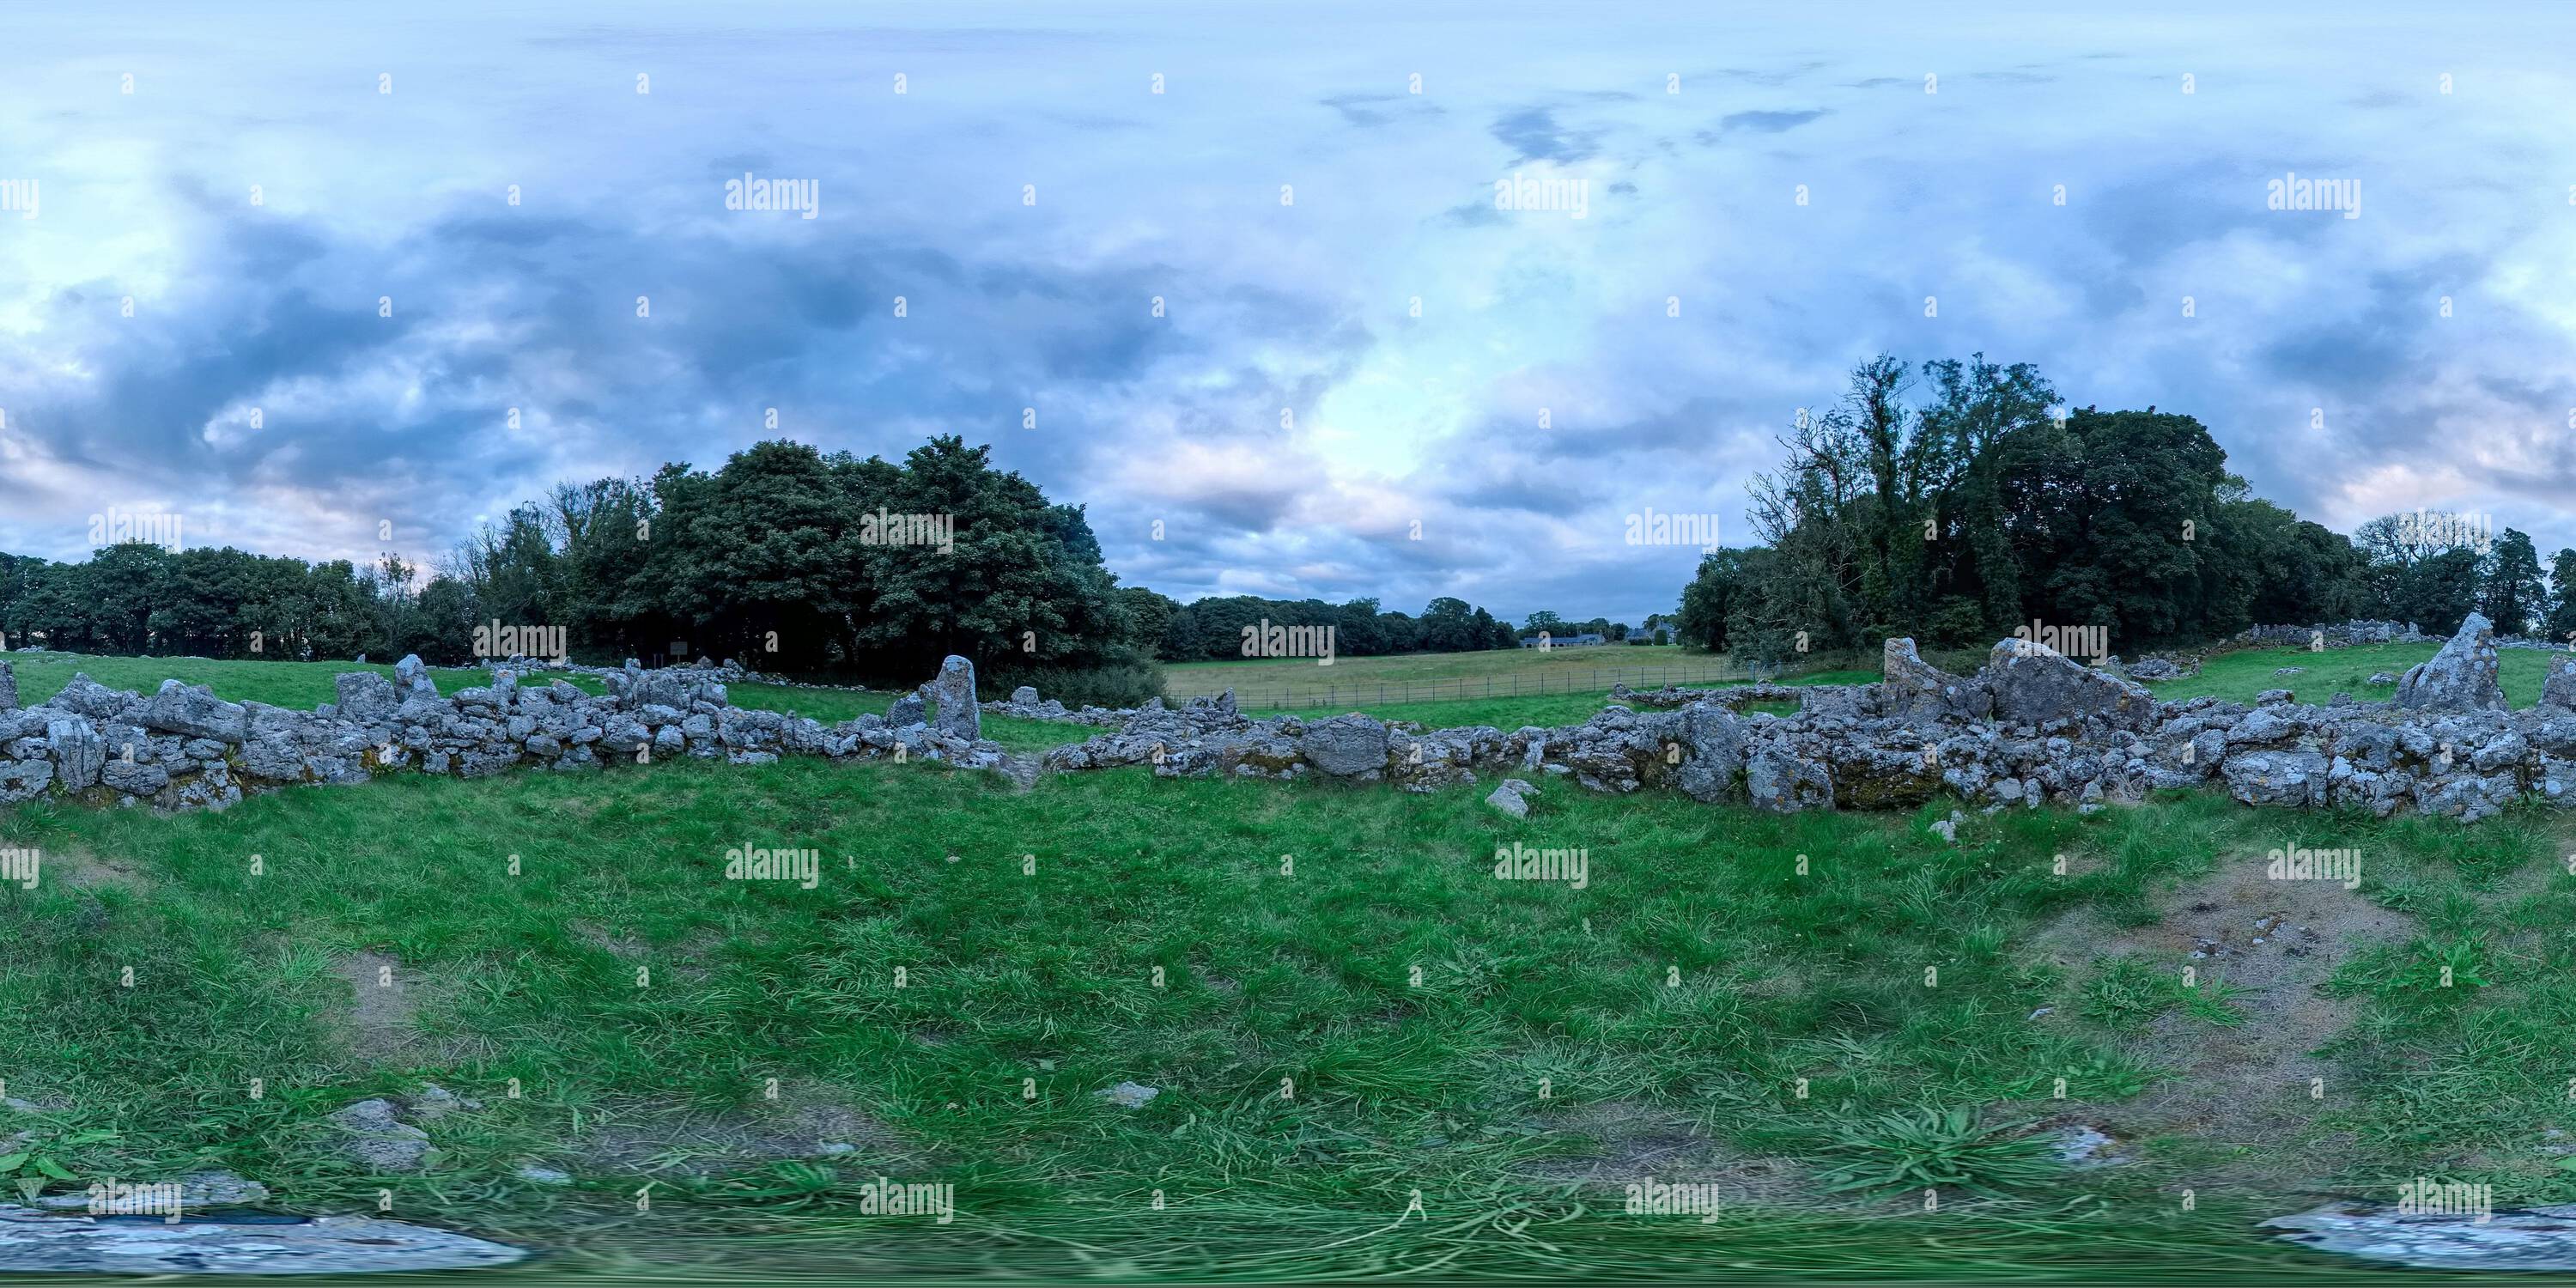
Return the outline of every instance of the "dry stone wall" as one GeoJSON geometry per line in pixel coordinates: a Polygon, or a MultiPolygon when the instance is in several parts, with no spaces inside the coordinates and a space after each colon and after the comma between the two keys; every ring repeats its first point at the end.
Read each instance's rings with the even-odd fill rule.
{"type": "MultiPolygon", "coordinates": [[[[1909,809],[1943,796],[1993,810],[2055,803],[2087,810],[2169,789],[2215,787],[2250,805],[2486,818],[2522,799],[2576,807],[2576,654],[2552,658],[2540,705],[2517,713],[2502,706],[2492,628],[2474,615],[2435,658],[2407,672],[2397,703],[2300,705],[2276,689],[2249,706],[2208,697],[2163,703],[2137,683],[2018,640],[2001,641],[1975,675],[1952,675],[1922,663],[1909,639],[1887,642],[1881,683],[1762,691],[1801,703],[1792,716],[1739,712],[1748,690],[1630,695],[1642,703],[1675,700],[1663,711],[1615,705],[1575,727],[1424,729],[1352,713],[1321,720],[1244,717],[1229,694],[1130,710],[1068,709],[1023,687],[1007,701],[975,704],[971,662],[958,657],[893,713],[835,724],[730,706],[724,684],[693,668],[604,672],[611,693],[596,697],[560,681],[535,686],[499,670],[493,684],[439,697],[415,659],[406,659],[393,683],[372,672],[340,676],[339,701],[309,712],[230,702],[171,680],[150,696],[107,689],[82,676],[39,707],[0,710],[0,802],[58,793],[89,802],[222,807],[250,789],[359,782],[390,771],[485,776],[524,766],[582,769],[686,756],[760,764],[783,755],[923,759],[1017,776],[1150,764],[1158,776],[1318,777],[1428,791],[1497,777],[1562,778],[1591,791],[1671,790],[1704,802],[1742,801],[1766,810],[1909,809]],[[1104,731],[1028,762],[971,733],[981,713],[1067,722],[1104,731]]],[[[0,662],[0,693],[15,687],[0,662]]]]}

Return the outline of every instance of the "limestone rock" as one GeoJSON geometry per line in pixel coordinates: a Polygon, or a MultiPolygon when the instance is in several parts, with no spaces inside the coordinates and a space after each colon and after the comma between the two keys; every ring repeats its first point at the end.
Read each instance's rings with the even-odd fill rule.
{"type": "Polygon", "coordinates": [[[2139,684],[2085,666],[2050,649],[2023,640],[2007,639],[1995,645],[1983,674],[1993,694],[1995,719],[2039,725],[2058,720],[2088,718],[2115,729],[2144,730],[2155,720],[2157,705],[2152,693],[2139,684]]]}
{"type": "MultiPolygon", "coordinates": [[[[2554,653],[2550,659],[2540,700],[2543,705],[2576,711],[2576,652],[2554,653]]],[[[5,702],[0,702],[0,707],[5,707],[5,702]]]]}
{"type": "Polygon", "coordinates": [[[423,1165],[430,1146],[426,1132],[398,1119],[393,1103],[380,1097],[356,1102],[330,1115],[330,1119],[349,1134],[344,1149],[356,1161],[382,1173],[418,1171],[423,1165]]]}
{"type": "Polygon", "coordinates": [[[913,692],[900,695],[890,706],[885,716],[886,723],[891,726],[900,727],[923,723],[927,704],[921,694],[913,692]]]}
{"type": "Polygon", "coordinates": [[[2498,658],[2492,625],[2482,615],[2472,612],[2435,657],[2410,669],[2401,677],[2393,702],[2400,709],[2429,712],[2446,712],[2509,709],[2497,678],[2498,658]]]}
{"type": "Polygon", "coordinates": [[[76,717],[52,719],[47,724],[46,739],[50,755],[56,766],[56,776],[67,788],[77,791],[94,785],[99,781],[106,758],[105,742],[90,721],[76,717]]]}
{"type": "Polygon", "coordinates": [[[934,730],[946,736],[972,741],[980,739],[981,713],[977,698],[974,667],[970,659],[951,654],[943,660],[939,673],[924,687],[925,696],[934,704],[934,730]]]}
{"type": "Polygon", "coordinates": [[[0,1273],[75,1272],[87,1275],[249,1276],[330,1274],[352,1276],[378,1272],[456,1270],[507,1265],[525,1259],[526,1250],[447,1231],[372,1217],[328,1216],[304,1220],[243,1222],[186,1220],[176,1223],[52,1215],[0,1204],[0,1273]]]}
{"type": "Polygon", "coordinates": [[[19,693],[13,667],[6,661],[0,659],[0,711],[14,710],[19,704],[19,693]]]}
{"type": "Polygon", "coordinates": [[[206,686],[187,686],[175,679],[165,680],[152,698],[143,703],[136,721],[149,729],[213,740],[230,745],[241,745],[247,738],[247,712],[241,705],[221,700],[206,686]]]}
{"type": "Polygon", "coordinates": [[[1535,786],[1522,779],[1504,779],[1486,799],[1485,803],[1516,819],[1526,817],[1528,813],[1527,797],[1537,793],[1535,786]]]}
{"type": "Polygon", "coordinates": [[[1389,741],[1386,725],[1366,715],[1351,713],[1308,725],[1299,744],[1303,758],[1318,771],[1336,777],[1356,777],[1385,770],[1389,741]]]}
{"type": "Polygon", "coordinates": [[[2427,1269],[2483,1273],[2501,1271],[2576,1271],[2576,1204],[2496,1212],[2482,1219],[2474,1214],[2401,1213],[2393,1207],[2338,1201],[2310,1211],[2264,1221],[2266,1227],[2290,1231],[2281,1238],[2318,1250],[2427,1269]]]}
{"type": "Polygon", "coordinates": [[[1121,1108],[1132,1109],[1142,1108],[1160,1094],[1161,1089],[1129,1081],[1121,1081],[1113,1086],[1094,1092],[1095,1096],[1107,1100],[1121,1108]]]}
{"type": "Polygon", "coordinates": [[[381,673],[371,672],[342,673],[335,677],[338,713],[341,718],[362,723],[372,723],[390,719],[402,703],[392,684],[381,673]]]}

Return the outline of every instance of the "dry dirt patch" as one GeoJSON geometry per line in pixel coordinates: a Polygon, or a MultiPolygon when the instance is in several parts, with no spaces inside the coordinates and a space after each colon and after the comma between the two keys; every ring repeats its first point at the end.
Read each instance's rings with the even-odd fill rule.
{"type": "MultiPolygon", "coordinates": [[[[2238,860],[2209,876],[2185,884],[2156,901],[2159,922],[2136,928],[2112,927],[2090,910],[2078,910],[2038,937],[2038,948],[2080,980],[2094,958],[2136,957],[2164,974],[2193,967],[2202,987],[2231,986],[2241,1025],[2216,1025],[2179,1010],[2168,1011],[2123,1044],[2128,1053],[2171,1075],[2132,1100],[2091,1108],[2086,1115],[2120,1139],[2175,1133],[2265,1152],[2285,1171],[2313,1171],[2332,1166],[2342,1153],[2341,1141],[2303,1139],[2306,1128],[2337,1094],[2339,1075],[2333,1061],[2313,1054],[2351,1024],[2362,1003],[2326,996],[2321,989],[2343,962],[2368,945],[2405,940],[2416,923],[2331,880],[2268,880],[2262,862],[2238,860]],[[2324,1079],[2325,1099],[2312,1098],[2312,1079],[2324,1079]]],[[[2081,1009],[2071,998],[2059,1011],[2081,1009]]]]}

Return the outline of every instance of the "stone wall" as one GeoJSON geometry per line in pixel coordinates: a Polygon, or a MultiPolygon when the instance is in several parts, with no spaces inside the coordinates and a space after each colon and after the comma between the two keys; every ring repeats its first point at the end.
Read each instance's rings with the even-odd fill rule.
{"type": "Polygon", "coordinates": [[[1956,677],[1921,663],[1910,640],[1889,640],[1879,684],[1782,690],[1802,704],[1791,716],[1739,715],[1723,690],[1630,695],[1677,709],[1645,712],[1614,705],[1578,727],[1426,730],[1350,714],[1319,722],[1200,711],[1132,712],[1115,732],[1048,751],[1043,762],[1056,771],[1151,763],[1157,775],[1318,776],[1428,790],[1509,774],[1561,777],[1595,791],[1677,790],[1703,801],[1743,800],[1766,810],[1909,809],[1944,795],[1992,810],[2055,803],[2089,810],[2162,790],[2213,786],[2252,806],[2364,808],[2379,816],[2411,811],[2479,820],[2522,798],[2576,808],[2576,655],[2554,660],[2539,707],[2504,711],[2494,689],[2494,640],[2485,620],[2473,617],[2435,659],[2410,670],[2399,687],[2411,704],[2294,705],[2287,690],[2267,691],[2251,706],[2207,698],[2161,703],[2142,685],[2017,640],[1999,642],[1978,674],[1956,677]]]}
{"type": "MultiPolygon", "coordinates": [[[[686,755],[760,764],[782,755],[933,760],[1015,776],[1150,764],[1158,776],[1322,777],[1425,791],[1508,775],[1559,777],[1594,791],[1676,790],[1703,802],[1746,801],[1764,810],[1909,809],[1943,796],[1992,810],[2055,803],[2087,810],[2168,789],[2214,786],[2251,805],[2429,813],[2478,820],[2522,799],[2576,808],[2576,654],[2553,658],[2540,705],[2520,713],[2502,708],[2492,630],[2474,615],[2435,658],[2406,672],[2395,703],[2294,705],[2287,690],[2267,691],[2251,706],[2207,698],[2161,703],[2143,685],[2018,640],[2001,641],[1975,675],[1950,675],[1920,661],[1910,640],[1888,641],[1878,684],[1682,694],[1674,710],[1609,708],[1579,726],[1429,730],[1352,713],[1321,720],[1243,717],[1229,695],[1124,711],[1069,710],[1023,687],[1008,701],[974,705],[972,665],[953,657],[929,686],[936,711],[909,693],[893,713],[834,724],[729,706],[723,684],[692,668],[604,672],[612,692],[595,698],[563,682],[526,686],[505,669],[492,685],[438,697],[416,659],[405,658],[396,684],[373,672],[339,676],[340,701],[309,712],[230,702],[169,680],[151,697],[109,690],[82,676],[40,707],[0,710],[0,802],[56,792],[88,802],[222,807],[249,789],[358,782],[392,771],[484,776],[523,766],[582,769],[686,755]],[[1026,762],[973,735],[983,712],[1101,727],[1105,732],[1026,762]],[[1798,699],[1794,715],[1740,714],[1745,695],[1798,699]]],[[[0,693],[14,689],[0,662],[0,693]]]]}
{"type": "Polygon", "coordinates": [[[762,764],[783,755],[919,759],[1008,772],[1015,768],[999,746],[975,736],[971,719],[951,720],[942,728],[867,715],[836,725],[732,706],[714,668],[593,670],[611,690],[597,697],[563,681],[526,685],[508,668],[494,671],[494,683],[439,696],[417,657],[406,657],[392,682],[373,671],[338,676],[338,700],[310,712],[222,700],[206,689],[168,680],[151,696],[106,688],[82,674],[42,705],[16,708],[14,675],[0,666],[0,804],[55,794],[94,804],[150,804],[165,808],[224,807],[250,791],[302,784],[356,784],[393,771],[483,777],[523,766],[578,769],[688,756],[762,764]]]}

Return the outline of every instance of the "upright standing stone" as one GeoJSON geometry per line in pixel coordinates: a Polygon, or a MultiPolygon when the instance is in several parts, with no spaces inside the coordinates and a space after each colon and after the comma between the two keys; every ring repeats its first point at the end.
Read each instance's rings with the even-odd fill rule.
{"type": "Polygon", "coordinates": [[[416,654],[407,654],[396,664],[398,699],[404,702],[418,697],[436,701],[439,696],[433,683],[427,675],[425,665],[416,654]]]}
{"type": "Polygon", "coordinates": [[[2509,709],[2498,679],[2498,655],[2492,625],[2483,615],[2471,612],[2455,634],[2432,659],[2411,668],[2401,677],[2392,703],[2399,709],[2439,712],[2509,709]]]}
{"type": "Polygon", "coordinates": [[[944,659],[940,671],[924,688],[925,696],[936,706],[933,715],[934,727],[940,734],[972,741],[980,739],[980,716],[973,664],[966,657],[951,655],[944,659]]]}
{"type": "Polygon", "coordinates": [[[57,777],[72,790],[86,789],[98,782],[106,760],[104,741],[89,720],[75,716],[49,720],[47,727],[47,739],[50,753],[57,766],[57,777]]]}
{"type": "MultiPolygon", "coordinates": [[[[2576,711],[2576,652],[2551,654],[2541,697],[2542,704],[2576,711]]],[[[0,701],[0,709],[5,709],[6,701],[0,701]]],[[[0,672],[5,672],[5,664],[0,664],[0,672]]]]}
{"type": "Polygon", "coordinates": [[[18,706],[18,689],[12,666],[5,661],[0,661],[0,711],[12,710],[18,706]]]}
{"type": "Polygon", "coordinates": [[[888,726],[900,728],[923,722],[926,703],[920,692],[908,692],[896,698],[889,708],[885,718],[888,726]]]}

